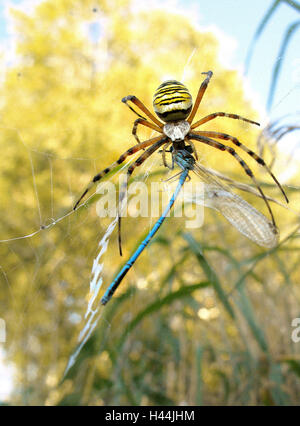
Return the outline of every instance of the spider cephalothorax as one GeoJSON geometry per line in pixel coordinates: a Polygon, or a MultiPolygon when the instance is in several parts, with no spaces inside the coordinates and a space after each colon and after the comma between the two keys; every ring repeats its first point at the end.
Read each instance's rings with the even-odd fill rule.
{"type": "MultiPolygon", "coordinates": [[[[194,105],[188,89],[181,83],[175,80],[169,80],[161,84],[155,92],[153,103],[155,113],[163,122],[156,118],[142,102],[134,96],[130,95],[121,100],[139,117],[134,123],[132,133],[138,143],[122,154],[117,161],[96,175],[75,205],[74,210],[92,186],[117,166],[125,161],[127,157],[139,151],[144,149],[143,153],[127,168],[127,178],[131,176],[135,168],[141,165],[149,156],[162,147],[162,154],[164,165],[167,166],[165,158],[166,147],[172,146],[173,155],[184,149],[188,146],[196,159],[197,153],[192,140],[199,142],[228,153],[237,161],[252,180],[266,204],[271,216],[274,227],[276,227],[272,211],[267,199],[264,194],[253,173],[247,164],[231,146],[220,143],[215,139],[229,141],[252,157],[257,163],[263,166],[281,190],[287,202],[288,200],[286,194],[278,181],[266,164],[263,159],[234,137],[225,133],[213,131],[199,131],[193,130],[202,125],[218,117],[226,117],[240,120],[257,125],[260,124],[236,114],[217,112],[208,115],[193,123],[194,118],[213,73],[209,71],[204,73],[206,76],[199,89],[194,105]],[[159,136],[141,142],[138,137],[137,129],[140,124],[159,133],[159,136]],[[144,117],[131,106],[129,101],[148,117],[144,117]]],[[[121,189],[120,201],[124,197],[126,186],[121,189]]]]}

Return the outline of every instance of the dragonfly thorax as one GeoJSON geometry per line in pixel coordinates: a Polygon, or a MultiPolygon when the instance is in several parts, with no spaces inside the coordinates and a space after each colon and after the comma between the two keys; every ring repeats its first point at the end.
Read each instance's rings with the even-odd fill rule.
{"type": "Polygon", "coordinates": [[[163,128],[163,130],[164,134],[172,140],[172,142],[180,141],[184,140],[185,136],[189,133],[190,129],[190,125],[187,121],[183,120],[182,121],[172,122],[166,123],[163,128]]]}
{"type": "Polygon", "coordinates": [[[187,149],[182,149],[180,150],[176,150],[172,152],[174,152],[173,157],[175,161],[183,170],[187,169],[189,170],[193,170],[195,165],[195,160],[193,156],[189,153],[187,149]]]}

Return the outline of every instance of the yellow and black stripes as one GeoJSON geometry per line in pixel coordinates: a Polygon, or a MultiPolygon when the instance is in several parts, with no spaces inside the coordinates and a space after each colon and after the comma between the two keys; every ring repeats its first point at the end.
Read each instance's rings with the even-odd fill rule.
{"type": "Polygon", "coordinates": [[[153,102],[154,111],[155,111],[159,118],[166,122],[181,120],[184,120],[189,114],[192,108],[192,97],[187,88],[181,83],[175,80],[170,80],[161,84],[157,89],[154,95],[153,102]]]}

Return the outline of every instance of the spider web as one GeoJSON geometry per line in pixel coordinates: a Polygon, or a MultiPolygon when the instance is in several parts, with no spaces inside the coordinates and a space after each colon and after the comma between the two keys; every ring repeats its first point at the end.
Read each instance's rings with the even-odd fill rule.
{"type": "MultiPolygon", "coordinates": [[[[62,161],[67,164],[73,162],[84,162],[93,163],[94,161],[90,159],[81,157],[77,158],[71,157],[65,158],[61,158],[28,146],[23,139],[21,133],[18,129],[1,127],[4,130],[8,130],[15,134],[15,139],[23,147],[27,161],[27,166],[30,170],[34,197],[34,202],[36,213],[34,222],[38,222],[38,226],[32,226],[33,229],[26,233],[28,226],[24,226],[25,232],[22,234],[6,238],[0,237],[0,244],[5,244],[32,239],[40,236],[44,233],[49,232],[56,226],[61,225],[67,228],[70,224],[70,220],[78,215],[77,211],[85,208],[94,195],[93,190],[75,212],[71,208],[61,215],[55,215],[54,193],[56,192],[54,175],[55,163],[62,161]],[[45,217],[42,211],[43,204],[40,194],[37,182],[38,178],[37,166],[44,157],[48,162],[48,178],[50,185],[49,193],[47,197],[50,205],[50,215],[45,217]]],[[[99,239],[97,253],[92,262],[88,262],[91,268],[90,277],[86,277],[87,300],[84,317],[81,320],[82,325],[81,330],[78,335],[78,339],[76,348],[69,358],[65,372],[66,375],[70,369],[74,364],[83,347],[90,337],[95,329],[102,315],[103,308],[99,303],[99,293],[102,289],[103,281],[103,271],[105,267],[105,255],[110,242],[111,237],[117,224],[117,219],[113,218],[109,224],[103,234],[99,239]]],[[[142,168],[142,180],[145,182],[152,170],[156,170],[161,163],[160,155],[154,154],[146,163],[142,168]]],[[[185,77],[192,65],[193,57],[198,49],[193,49],[187,60],[182,72],[182,81],[184,81],[185,77]]],[[[8,275],[5,271],[5,265],[0,265],[0,270],[7,286],[12,289],[12,285],[9,281],[8,275]]],[[[119,174],[132,163],[139,153],[131,157],[114,176],[119,174]]],[[[78,187],[75,188],[76,194],[71,188],[70,175],[68,181],[70,195],[73,200],[78,196],[78,187]]],[[[154,218],[150,218],[147,228],[149,231],[153,224],[154,218]]],[[[80,318],[74,314],[73,318],[74,324],[80,318]]],[[[36,258],[39,259],[38,248],[35,248],[36,258]]],[[[81,226],[89,226],[88,223],[81,223],[81,226]]],[[[120,265],[124,262],[124,258],[120,258],[120,265]]],[[[169,186],[166,182],[165,187],[166,191],[169,186]]],[[[37,268],[43,266],[37,264],[37,268]]],[[[154,137],[153,133],[150,137],[154,137]]]]}
{"type": "MultiPolygon", "coordinates": [[[[78,213],[73,211],[71,207],[61,214],[56,213],[61,210],[55,203],[56,182],[55,177],[56,162],[64,162],[68,170],[68,164],[75,162],[84,162],[93,163],[93,160],[85,158],[60,158],[27,146],[22,137],[21,132],[17,129],[6,129],[15,133],[16,139],[22,146],[26,153],[27,159],[26,166],[30,171],[32,180],[31,184],[35,200],[34,208],[36,226],[24,224],[24,231],[12,236],[0,235],[0,244],[13,244],[11,250],[17,250],[15,244],[26,240],[30,241],[36,237],[40,237],[55,227],[59,225],[64,227],[66,236],[76,236],[76,227],[89,227],[90,223],[87,217],[83,219],[79,218],[78,213]],[[48,168],[49,194],[47,194],[47,216],[44,212],[44,205],[39,191],[37,166],[41,158],[48,160],[48,168]]],[[[104,283],[103,272],[106,266],[106,254],[117,224],[117,219],[111,219],[105,230],[100,233],[95,232],[95,246],[92,251],[96,251],[96,255],[91,252],[86,261],[91,271],[84,284],[86,294],[83,309],[81,303],[79,311],[84,311],[84,315],[76,316],[76,308],[70,320],[73,324],[80,323],[80,330],[78,334],[77,345],[71,353],[66,363],[65,376],[75,363],[84,346],[93,333],[102,317],[104,307],[99,305],[99,294],[102,290],[103,285],[107,286],[109,282],[104,283]]],[[[142,179],[146,181],[151,171],[155,170],[161,163],[160,155],[155,154],[142,168],[142,179]]],[[[5,262],[1,262],[0,271],[5,285],[13,298],[13,284],[9,278],[9,272],[7,272],[5,262]]],[[[76,184],[75,188],[70,175],[68,181],[70,198],[76,199],[81,190],[76,184]]],[[[31,248],[36,255],[36,266],[37,274],[42,265],[40,258],[40,248],[32,244],[31,248]]],[[[196,49],[189,56],[182,73],[183,80],[189,68],[192,66],[196,49]]],[[[94,194],[92,192],[79,209],[85,209],[94,194]]],[[[116,173],[121,173],[137,156],[133,157],[116,173]]],[[[27,291],[40,292],[41,288],[30,285],[27,291]]],[[[21,267],[26,271],[25,260],[21,260],[21,267]]],[[[150,229],[153,223],[152,218],[146,227],[150,229]]],[[[13,206],[11,211],[6,211],[7,215],[12,214],[13,206]]],[[[25,312],[21,317],[20,321],[25,319],[25,312]]],[[[121,266],[125,259],[123,258],[119,261],[121,266]]],[[[92,226],[96,226],[94,220],[92,226]]],[[[49,281],[51,284],[51,273],[49,281]]],[[[72,255],[69,260],[72,262],[72,255]]],[[[68,294],[68,289],[64,292],[68,294]]]]}
{"type": "MultiPolygon", "coordinates": [[[[62,161],[66,163],[73,162],[94,162],[94,160],[83,158],[60,158],[38,150],[29,148],[24,141],[21,134],[18,130],[12,128],[4,129],[15,133],[15,138],[22,146],[26,153],[27,161],[27,168],[30,170],[35,204],[33,208],[36,212],[36,217],[34,221],[38,223],[36,228],[26,233],[8,238],[1,238],[0,244],[6,244],[25,241],[29,241],[46,233],[51,232],[52,229],[60,224],[66,228],[66,233],[71,233],[67,228],[71,226],[69,220],[77,216],[79,211],[86,208],[88,204],[94,197],[96,187],[92,190],[75,212],[72,208],[72,203],[70,203],[70,208],[63,214],[56,217],[54,201],[55,186],[54,171],[56,162],[62,161]],[[46,219],[42,212],[42,203],[37,182],[38,180],[37,164],[39,163],[41,157],[48,160],[48,178],[50,185],[48,197],[50,205],[50,214],[46,219]]],[[[94,245],[98,246],[97,253],[93,260],[87,262],[91,267],[90,277],[86,275],[86,299],[87,301],[84,314],[80,321],[82,323],[81,330],[78,335],[78,339],[76,349],[70,355],[65,372],[65,375],[74,364],[83,347],[92,334],[101,318],[104,307],[99,304],[99,292],[101,291],[103,283],[103,270],[105,267],[105,256],[113,233],[117,224],[117,218],[113,218],[100,237],[99,242],[94,245]]],[[[150,173],[161,165],[161,156],[157,155],[150,158],[141,168],[142,181],[146,182],[150,173]]],[[[13,286],[10,282],[5,265],[0,265],[0,272],[7,286],[12,292],[13,286]]],[[[114,178],[117,176],[133,162],[139,153],[130,157],[129,161],[125,162],[121,169],[114,173],[114,178]]],[[[69,178],[69,191],[73,202],[79,195],[77,186],[75,194],[71,187],[69,178]]],[[[78,322],[79,316],[74,313],[72,321],[76,324],[78,322]]],[[[86,219],[79,226],[89,226],[88,221],[86,219]]],[[[39,257],[39,248],[34,248],[37,260],[39,257]]],[[[153,218],[150,220],[147,229],[150,229],[153,223],[153,218]]],[[[37,269],[43,266],[37,261],[37,269]]],[[[124,263],[124,258],[120,258],[120,264],[124,263]]],[[[38,287],[31,291],[39,291],[38,287]]],[[[23,227],[26,231],[28,225],[23,227]]],[[[170,185],[165,184],[166,188],[170,185]]]]}
{"type": "MultiPolygon", "coordinates": [[[[78,345],[74,353],[70,357],[64,374],[66,375],[75,363],[79,354],[85,344],[91,336],[101,318],[101,312],[104,308],[99,302],[99,294],[102,288],[103,282],[103,278],[102,273],[105,266],[105,255],[110,242],[110,238],[118,223],[118,219],[116,216],[108,226],[98,245],[98,255],[94,258],[91,273],[89,295],[89,299],[84,318],[84,325],[78,337],[78,345]]],[[[157,163],[157,159],[152,159],[150,165],[147,165],[147,169],[144,173],[143,179],[146,180],[154,164],[152,163],[157,163]]],[[[124,165],[121,170],[128,167],[128,164],[132,163],[137,155],[132,160],[124,165]]],[[[125,208],[124,203],[119,210],[124,211],[125,208]]]]}

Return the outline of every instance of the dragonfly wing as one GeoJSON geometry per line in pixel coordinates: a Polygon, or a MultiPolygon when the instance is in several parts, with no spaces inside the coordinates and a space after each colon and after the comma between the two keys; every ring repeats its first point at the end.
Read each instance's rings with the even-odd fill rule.
{"type": "Polygon", "coordinates": [[[239,196],[231,191],[229,187],[221,182],[216,176],[210,176],[200,164],[196,163],[193,171],[199,176],[204,183],[204,205],[220,212],[238,231],[257,244],[264,247],[271,248],[278,244],[279,234],[278,229],[261,213],[239,196]]]}
{"type": "Polygon", "coordinates": [[[241,233],[259,245],[270,248],[275,247],[278,243],[279,233],[276,227],[261,213],[240,197],[238,195],[206,185],[205,192],[205,205],[218,211],[241,233]]]}
{"type": "MultiPolygon", "coordinates": [[[[254,195],[257,197],[262,198],[262,195],[255,189],[251,186],[247,184],[239,182],[238,182],[219,172],[213,169],[206,167],[205,168],[202,164],[202,168],[211,176],[215,176],[221,180],[227,182],[225,183],[231,187],[229,188],[235,188],[254,195]]],[[[282,207],[287,208],[286,204],[284,204],[273,198],[267,195],[265,195],[266,199],[275,203],[281,206],[282,207]]]]}

